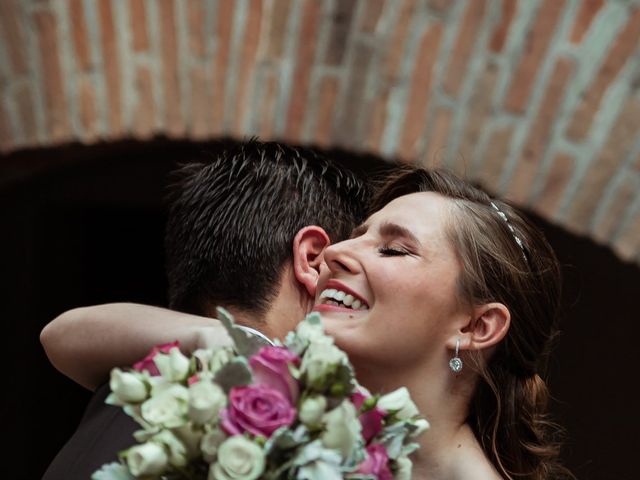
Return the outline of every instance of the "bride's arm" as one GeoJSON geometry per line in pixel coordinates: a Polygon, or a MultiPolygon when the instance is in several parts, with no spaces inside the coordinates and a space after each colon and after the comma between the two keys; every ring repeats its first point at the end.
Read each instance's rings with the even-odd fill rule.
{"type": "Polygon", "coordinates": [[[182,351],[187,354],[198,348],[231,345],[231,341],[226,331],[218,320],[173,311],[161,308],[129,303],[116,303],[72,309],[63,313],[45,326],[40,335],[40,340],[51,363],[62,373],[86,388],[94,390],[108,379],[110,370],[114,367],[130,366],[147,355],[153,346],[178,340],[182,351]]]}

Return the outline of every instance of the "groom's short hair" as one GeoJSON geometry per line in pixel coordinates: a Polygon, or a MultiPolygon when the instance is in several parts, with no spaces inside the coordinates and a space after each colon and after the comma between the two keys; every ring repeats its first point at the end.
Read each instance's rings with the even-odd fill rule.
{"type": "Polygon", "coordinates": [[[370,189],[364,177],[337,164],[312,151],[279,143],[250,140],[211,158],[186,164],[178,169],[169,198],[170,203],[165,242],[170,305],[174,309],[202,315],[209,314],[216,305],[232,306],[254,314],[259,319],[268,309],[279,289],[282,271],[292,255],[292,241],[298,230],[309,225],[318,225],[325,229],[332,242],[346,238],[356,224],[363,221],[370,196],[370,189]]]}

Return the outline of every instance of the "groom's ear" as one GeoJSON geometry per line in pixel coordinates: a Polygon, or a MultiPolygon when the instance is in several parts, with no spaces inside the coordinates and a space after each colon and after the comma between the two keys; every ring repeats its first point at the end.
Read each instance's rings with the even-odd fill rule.
{"type": "Polygon", "coordinates": [[[315,297],[320,267],[324,258],[323,254],[325,249],[330,245],[330,240],[325,230],[318,226],[313,225],[305,227],[298,232],[294,238],[293,245],[293,261],[294,273],[297,281],[302,284],[311,297],[315,297]]]}

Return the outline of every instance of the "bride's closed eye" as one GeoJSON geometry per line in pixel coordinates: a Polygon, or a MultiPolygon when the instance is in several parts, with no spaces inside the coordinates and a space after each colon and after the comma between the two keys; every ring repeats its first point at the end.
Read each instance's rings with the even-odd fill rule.
{"type": "Polygon", "coordinates": [[[383,246],[383,247],[378,248],[378,253],[385,256],[399,256],[410,255],[410,252],[407,251],[396,247],[383,246]]]}

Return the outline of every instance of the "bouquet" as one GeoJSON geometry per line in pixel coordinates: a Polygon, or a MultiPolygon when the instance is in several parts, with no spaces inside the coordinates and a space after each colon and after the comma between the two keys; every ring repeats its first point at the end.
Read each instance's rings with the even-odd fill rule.
{"type": "Polygon", "coordinates": [[[358,385],[347,357],[323,331],[318,313],[311,314],[280,344],[264,346],[256,352],[251,337],[237,327],[227,311],[218,309],[219,317],[234,341],[234,348],[200,349],[188,357],[181,353],[176,342],[154,349],[148,357],[128,370],[112,369],[110,381],[111,392],[106,403],[122,407],[142,428],[134,434],[137,445],[119,453],[120,462],[106,465],[92,475],[92,480],[173,479],[215,480],[292,479],[322,480],[341,479],[411,479],[411,462],[408,457],[418,446],[414,439],[430,425],[420,416],[405,387],[381,396],[371,394],[358,385]]]}

